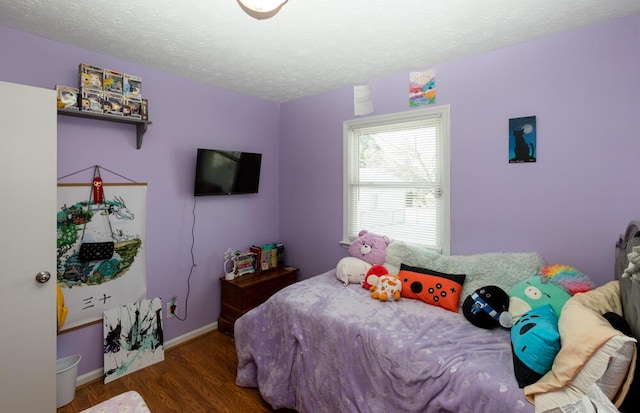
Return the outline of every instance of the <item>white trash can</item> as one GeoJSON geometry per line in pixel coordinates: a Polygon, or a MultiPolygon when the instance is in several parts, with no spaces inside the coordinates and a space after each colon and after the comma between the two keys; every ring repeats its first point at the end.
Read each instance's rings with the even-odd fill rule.
{"type": "Polygon", "coordinates": [[[81,355],[73,355],[57,360],[56,364],[57,404],[57,408],[64,406],[72,402],[75,396],[78,366],[81,359],[81,355]]]}

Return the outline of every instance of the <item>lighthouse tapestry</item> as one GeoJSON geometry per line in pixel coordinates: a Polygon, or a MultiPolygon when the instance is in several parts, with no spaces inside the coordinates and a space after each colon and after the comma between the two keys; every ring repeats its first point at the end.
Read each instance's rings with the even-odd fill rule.
{"type": "Polygon", "coordinates": [[[64,297],[64,302],[69,310],[61,331],[67,330],[100,321],[105,311],[117,307],[136,302],[146,297],[145,230],[146,202],[146,184],[102,184],[104,194],[102,202],[94,202],[92,184],[58,184],[57,237],[57,282],[64,297]],[[80,259],[79,253],[82,243],[113,242],[113,253],[108,258],[100,260],[90,260],[80,259]]]}

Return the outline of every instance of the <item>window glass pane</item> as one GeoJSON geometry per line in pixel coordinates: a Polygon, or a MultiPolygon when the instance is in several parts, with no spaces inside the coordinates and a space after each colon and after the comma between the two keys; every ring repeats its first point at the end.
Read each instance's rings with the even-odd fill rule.
{"type": "Polygon", "coordinates": [[[397,120],[391,117],[382,121],[376,118],[369,124],[362,120],[345,128],[345,160],[345,234],[352,240],[362,228],[391,238],[420,243],[438,249],[442,249],[443,237],[443,220],[448,214],[444,214],[442,194],[443,152],[441,147],[443,140],[441,113],[436,112],[430,116],[421,115],[408,120],[406,114],[401,114],[397,120]]]}

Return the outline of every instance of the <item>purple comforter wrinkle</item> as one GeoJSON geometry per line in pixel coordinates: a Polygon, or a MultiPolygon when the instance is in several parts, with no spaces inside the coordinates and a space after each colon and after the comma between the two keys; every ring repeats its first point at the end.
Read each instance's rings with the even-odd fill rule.
{"type": "Polygon", "coordinates": [[[236,347],[239,362],[236,383],[244,387],[258,387],[264,399],[274,408],[291,408],[303,412],[382,412],[529,413],[535,411],[514,378],[509,332],[501,329],[487,330],[474,327],[462,315],[414,300],[403,298],[394,302],[381,302],[370,297],[369,292],[358,285],[345,286],[336,279],[334,270],[284,288],[259,307],[239,318],[234,326],[236,347]]]}

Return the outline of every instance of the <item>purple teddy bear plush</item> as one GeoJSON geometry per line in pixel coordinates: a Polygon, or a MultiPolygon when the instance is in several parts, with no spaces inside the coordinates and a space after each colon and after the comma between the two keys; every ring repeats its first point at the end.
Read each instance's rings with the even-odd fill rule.
{"type": "Polygon", "coordinates": [[[349,251],[350,255],[363,260],[371,264],[384,264],[386,257],[386,249],[390,241],[388,237],[372,233],[365,230],[361,230],[358,235],[360,236],[350,244],[349,251]]]}

